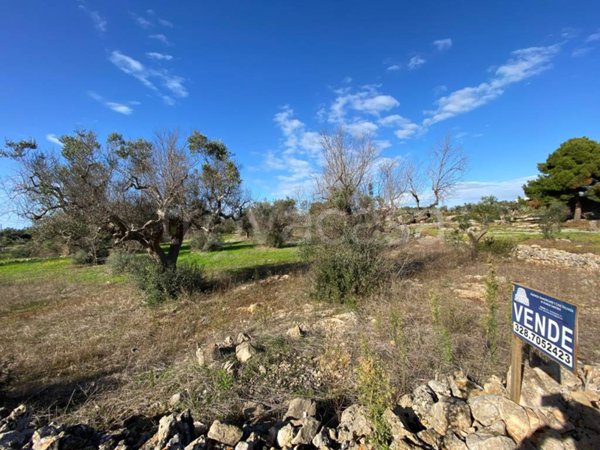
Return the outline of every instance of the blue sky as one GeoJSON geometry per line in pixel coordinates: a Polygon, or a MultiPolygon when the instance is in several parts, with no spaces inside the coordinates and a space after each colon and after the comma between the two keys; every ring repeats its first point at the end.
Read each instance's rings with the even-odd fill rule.
{"type": "MultiPolygon", "coordinates": [[[[318,170],[318,134],[343,124],[353,133],[371,132],[380,145],[383,157],[423,159],[429,149],[449,132],[469,156],[469,171],[451,203],[477,200],[482,194],[515,199],[525,179],[536,174],[536,165],[568,137],[584,136],[600,140],[600,7],[597,2],[559,1],[306,1],[68,1],[50,2],[22,0],[0,2],[0,137],[15,139],[34,137],[40,145],[57,148],[54,138],[80,127],[94,129],[103,140],[113,130],[130,137],[150,137],[155,130],[178,129],[183,133],[196,129],[229,145],[242,165],[245,183],[257,199],[304,193],[312,174],[318,170]]],[[[19,224],[4,196],[0,222],[4,226],[19,224]]],[[[5,183],[16,168],[2,159],[0,173],[5,183]]]]}

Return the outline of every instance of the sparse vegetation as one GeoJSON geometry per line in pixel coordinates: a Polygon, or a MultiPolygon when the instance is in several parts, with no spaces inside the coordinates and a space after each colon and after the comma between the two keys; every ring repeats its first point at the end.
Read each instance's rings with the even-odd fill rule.
{"type": "Polygon", "coordinates": [[[569,211],[567,206],[559,202],[555,201],[549,204],[549,205],[541,207],[539,213],[539,225],[544,239],[550,239],[556,236],[560,232],[563,222],[569,217],[569,211]]]}

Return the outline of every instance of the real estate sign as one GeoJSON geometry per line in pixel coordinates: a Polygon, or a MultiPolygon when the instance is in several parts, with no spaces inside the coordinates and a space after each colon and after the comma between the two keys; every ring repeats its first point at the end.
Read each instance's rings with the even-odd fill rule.
{"type": "Polygon", "coordinates": [[[512,324],[514,333],[527,343],[538,349],[571,371],[576,371],[577,325],[577,310],[576,306],[523,286],[514,283],[512,299],[512,324]]]}

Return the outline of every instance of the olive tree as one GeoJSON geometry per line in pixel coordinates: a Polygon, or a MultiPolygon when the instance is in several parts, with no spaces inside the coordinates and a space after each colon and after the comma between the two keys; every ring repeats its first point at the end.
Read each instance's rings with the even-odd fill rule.
{"type": "Polygon", "coordinates": [[[60,137],[62,148],[59,154],[39,149],[35,141],[7,141],[1,156],[12,158],[20,164],[20,172],[14,189],[23,201],[21,213],[36,223],[60,215],[71,220],[80,221],[90,227],[110,233],[115,244],[131,241],[136,242],[154,256],[164,269],[175,268],[183,240],[189,230],[195,227],[209,232],[220,221],[238,216],[244,204],[239,169],[226,146],[195,131],[182,141],[176,132],[157,134],[153,140],[139,139],[130,140],[117,133],[111,134],[103,147],[92,131],[78,130],[74,134],[60,137]],[[167,250],[160,245],[167,241],[167,250]]]}

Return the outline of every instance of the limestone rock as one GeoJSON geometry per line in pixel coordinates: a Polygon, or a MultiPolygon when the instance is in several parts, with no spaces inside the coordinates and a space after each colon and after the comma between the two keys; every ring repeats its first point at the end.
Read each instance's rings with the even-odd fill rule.
{"type": "Polygon", "coordinates": [[[467,446],[465,442],[459,438],[456,434],[452,432],[448,432],[444,437],[443,442],[443,447],[447,450],[467,450],[467,446]]]}
{"type": "Polygon", "coordinates": [[[277,433],[277,444],[282,448],[292,447],[292,441],[294,438],[294,428],[290,423],[281,428],[277,433]]]}
{"type": "Polygon", "coordinates": [[[249,341],[245,341],[238,345],[235,350],[236,354],[236,357],[240,363],[244,363],[248,361],[251,357],[257,353],[256,349],[249,341]]]}
{"type": "Polygon", "coordinates": [[[235,340],[236,345],[239,345],[243,343],[251,340],[251,337],[247,334],[242,332],[237,335],[236,342],[235,340]]]}
{"type": "Polygon", "coordinates": [[[443,397],[431,407],[428,417],[428,421],[434,430],[444,437],[449,428],[455,431],[466,431],[472,424],[470,407],[464,400],[452,397],[443,397]]]}
{"type": "Polygon", "coordinates": [[[292,339],[297,340],[301,339],[304,335],[305,333],[303,329],[298,325],[296,325],[288,329],[286,333],[288,337],[292,339]]]}
{"type": "Polygon", "coordinates": [[[373,429],[365,409],[359,405],[352,405],[343,411],[338,429],[338,442],[343,442],[354,441],[372,434],[373,429]]]}
{"type": "Polygon", "coordinates": [[[287,411],[283,419],[293,418],[291,419],[301,419],[309,417],[314,417],[316,414],[316,404],[313,400],[301,398],[294,398],[290,403],[287,411]]]}
{"type": "Polygon", "coordinates": [[[414,411],[421,421],[425,420],[428,415],[431,408],[434,404],[436,400],[435,394],[433,392],[427,385],[421,385],[414,389],[412,399],[412,407],[414,411]]]}
{"type": "Polygon", "coordinates": [[[223,423],[217,420],[212,423],[207,435],[208,438],[226,445],[233,447],[242,439],[243,433],[241,429],[236,426],[223,423]]]}
{"type": "Polygon", "coordinates": [[[469,450],[516,450],[517,447],[514,441],[508,437],[483,431],[467,435],[466,440],[466,445],[469,450]]]}
{"type": "Polygon", "coordinates": [[[522,441],[532,432],[532,428],[530,424],[530,419],[526,409],[504,397],[493,395],[483,395],[469,399],[469,402],[473,416],[478,422],[487,427],[491,425],[500,419],[505,423],[507,434],[518,443],[522,441]]]}
{"type": "Polygon", "coordinates": [[[450,396],[451,394],[450,386],[446,378],[441,380],[430,380],[427,384],[428,386],[438,397],[443,396],[450,396]]]}
{"type": "Polygon", "coordinates": [[[328,429],[324,427],[318,432],[317,432],[312,441],[312,445],[316,447],[317,449],[322,450],[326,450],[330,448],[332,444],[328,429]]]}
{"type": "Polygon", "coordinates": [[[206,367],[213,368],[222,356],[219,347],[214,343],[209,343],[203,347],[199,347],[196,352],[197,361],[200,367],[206,367]]]}
{"type": "Polygon", "coordinates": [[[206,449],[207,444],[206,441],[206,437],[201,435],[189,443],[184,449],[185,450],[202,450],[206,449]]]}
{"type": "Polygon", "coordinates": [[[310,417],[302,420],[301,426],[296,435],[291,442],[292,445],[310,444],[316,435],[318,430],[320,426],[320,422],[314,418],[310,417]]]}

